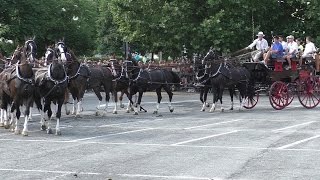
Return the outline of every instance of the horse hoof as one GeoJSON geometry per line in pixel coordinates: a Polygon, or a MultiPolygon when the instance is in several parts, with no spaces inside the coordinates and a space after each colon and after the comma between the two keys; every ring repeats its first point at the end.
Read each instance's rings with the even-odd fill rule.
{"type": "Polygon", "coordinates": [[[230,110],[234,110],[232,106],[230,109],[230,110]]]}
{"type": "Polygon", "coordinates": [[[134,108],[132,108],[129,110],[134,111],[134,108]]]}
{"type": "MultiPolygon", "coordinates": [[[[74,111],[73,110],[71,114],[73,115],[76,115],[76,112],[74,111]]],[[[68,115],[68,114],[67,113],[67,115],[68,115]]]]}
{"type": "Polygon", "coordinates": [[[153,114],[158,114],[158,111],[154,111],[153,114]]]}
{"type": "Polygon", "coordinates": [[[17,135],[21,134],[20,133],[20,131],[21,130],[18,129],[14,130],[14,134],[17,135]]]}
{"type": "Polygon", "coordinates": [[[113,114],[117,114],[117,111],[113,111],[113,114]]]}
{"type": "Polygon", "coordinates": [[[47,134],[53,134],[52,129],[50,128],[48,129],[47,130],[47,134]]]}
{"type": "Polygon", "coordinates": [[[171,114],[174,110],[174,108],[170,109],[170,110],[171,114]]]}
{"type": "Polygon", "coordinates": [[[200,112],[205,112],[205,109],[201,109],[200,112]]]}
{"type": "Polygon", "coordinates": [[[83,112],[84,110],[83,106],[80,111],[83,112]]]}
{"type": "Polygon", "coordinates": [[[41,125],[41,131],[45,131],[46,130],[46,126],[45,125],[41,125]]]}
{"type": "Polygon", "coordinates": [[[210,104],[208,103],[207,102],[206,107],[210,107],[210,104]]]}
{"type": "Polygon", "coordinates": [[[224,112],[224,109],[221,109],[221,112],[224,112]]]}
{"type": "Polygon", "coordinates": [[[95,116],[99,116],[99,111],[96,111],[95,114],[95,116]]]}
{"type": "Polygon", "coordinates": [[[32,117],[29,117],[28,120],[30,122],[32,122],[33,118],[32,120],[32,117]]]}
{"type": "Polygon", "coordinates": [[[55,135],[60,136],[61,135],[61,131],[59,130],[57,130],[55,134],[55,135]]]}
{"type": "Polygon", "coordinates": [[[21,135],[22,134],[24,136],[28,136],[28,132],[26,131],[22,131],[21,135]]]}
{"type": "Polygon", "coordinates": [[[120,108],[124,108],[124,104],[122,104],[121,103],[120,108]]]}
{"type": "Polygon", "coordinates": [[[68,110],[67,112],[66,110],[66,115],[69,115],[70,114],[70,110],[68,110]]]}
{"type": "Polygon", "coordinates": [[[130,109],[129,111],[127,108],[126,113],[130,113],[130,109]]]}
{"type": "Polygon", "coordinates": [[[134,115],[138,115],[138,112],[134,112],[134,115]]]}
{"type": "Polygon", "coordinates": [[[0,123],[0,127],[4,127],[4,123],[0,123]]]}
{"type": "Polygon", "coordinates": [[[10,125],[9,124],[5,124],[4,127],[5,129],[9,129],[10,127],[10,125]]]}

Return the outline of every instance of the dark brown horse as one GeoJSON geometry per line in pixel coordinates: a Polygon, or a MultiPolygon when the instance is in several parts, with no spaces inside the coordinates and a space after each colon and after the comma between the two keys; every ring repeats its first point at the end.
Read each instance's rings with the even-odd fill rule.
{"type": "Polygon", "coordinates": [[[72,96],[73,100],[73,105],[72,114],[79,115],[82,108],[81,106],[83,97],[85,92],[87,88],[88,81],[90,77],[90,72],[89,68],[85,65],[80,63],[77,59],[72,50],[69,51],[71,59],[67,59],[67,64],[66,62],[67,68],[67,74],[69,78],[68,88],[72,96]],[[77,107],[76,109],[76,105],[75,100],[77,100],[77,107]]]}
{"type": "Polygon", "coordinates": [[[89,69],[91,73],[91,75],[88,82],[90,90],[91,89],[93,89],[94,93],[95,93],[99,100],[99,103],[97,107],[98,111],[100,109],[102,100],[101,92],[103,87],[103,89],[105,93],[106,106],[105,106],[104,110],[107,110],[109,101],[110,99],[110,93],[114,94],[113,95],[116,106],[112,113],[116,114],[117,112],[117,94],[115,90],[114,91],[113,82],[114,77],[113,70],[109,67],[98,66],[96,67],[89,67],[89,69]]]}
{"type": "Polygon", "coordinates": [[[64,67],[62,63],[57,60],[53,60],[52,64],[51,64],[46,68],[39,69],[35,74],[35,76],[37,91],[35,101],[37,106],[39,110],[42,110],[42,106],[41,101],[44,100],[43,113],[47,112],[48,118],[49,120],[46,126],[43,116],[41,119],[41,130],[47,130],[47,134],[52,134],[51,123],[52,112],[51,107],[51,103],[57,104],[56,116],[57,120],[56,125],[56,135],[61,135],[60,124],[61,112],[61,108],[64,102],[65,98],[65,94],[67,91],[67,75],[64,67]]]}
{"type": "MultiPolygon", "coordinates": [[[[28,118],[30,111],[30,107],[32,106],[34,99],[34,93],[35,89],[34,80],[34,76],[31,65],[28,64],[27,59],[27,55],[25,47],[17,47],[12,57],[12,62],[18,62],[18,63],[9,68],[4,70],[0,75],[0,79],[2,82],[2,88],[3,92],[1,94],[1,101],[2,99],[1,108],[3,111],[7,111],[7,107],[11,105],[12,121],[15,121],[14,128],[15,135],[20,133],[19,123],[19,119],[21,114],[20,110],[20,106],[25,105],[25,113],[24,111],[25,118],[24,127],[22,133],[24,136],[28,136],[28,118]]],[[[5,117],[4,122],[4,127],[9,128],[8,118],[5,117]]],[[[5,112],[5,116],[8,114],[5,112]]]]}

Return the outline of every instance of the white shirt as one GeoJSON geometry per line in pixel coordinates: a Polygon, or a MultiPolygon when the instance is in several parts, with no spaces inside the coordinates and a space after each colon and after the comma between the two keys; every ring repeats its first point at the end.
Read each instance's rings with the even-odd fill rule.
{"type": "Polygon", "coordinates": [[[292,42],[291,42],[287,44],[288,48],[289,54],[294,54],[298,53],[299,49],[298,44],[294,41],[292,42]]]}
{"type": "Polygon", "coordinates": [[[304,57],[308,56],[312,56],[313,54],[316,50],[314,43],[310,42],[306,44],[304,51],[302,56],[304,57]]]}
{"type": "Polygon", "coordinates": [[[283,41],[281,43],[283,47],[283,48],[285,52],[288,48],[287,42],[283,41]]]}
{"type": "Polygon", "coordinates": [[[260,39],[256,39],[248,46],[251,50],[255,45],[256,47],[256,49],[259,50],[267,50],[268,48],[268,43],[263,37],[260,41],[260,39]]]}

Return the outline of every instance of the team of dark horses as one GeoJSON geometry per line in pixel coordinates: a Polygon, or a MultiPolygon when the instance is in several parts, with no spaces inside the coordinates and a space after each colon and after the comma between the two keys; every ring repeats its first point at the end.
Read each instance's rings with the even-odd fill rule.
{"type": "MultiPolygon", "coordinates": [[[[71,94],[73,101],[72,114],[79,115],[82,110],[82,100],[87,89],[92,89],[96,95],[99,101],[97,109],[101,109],[101,103],[103,99],[101,92],[105,91],[106,110],[112,94],[115,103],[115,107],[112,113],[117,114],[118,92],[121,92],[120,103],[123,108],[122,97],[125,93],[129,100],[127,108],[127,112],[134,111],[134,114],[138,114],[140,110],[147,111],[139,105],[141,104],[143,93],[147,91],[155,91],[157,95],[157,103],[155,113],[157,115],[162,98],[161,89],[165,90],[169,97],[169,111],[173,112],[174,109],[171,103],[173,94],[171,89],[172,85],[180,85],[180,78],[176,73],[163,69],[149,69],[139,65],[136,61],[129,58],[120,65],[115,61],[111,60],[109,65],[103,66],[89,67],[78,60],[72,50],[68,49],[63,41],[60,41],[51,46],[47,47],[45,54],[45,63],[46,67],[38,68],[34,68],[36,61],[37,48],[34,39],[30,39],[25,42],[24,46],[18,46],[12,55],[10,61],[10,65],[6,68],[0,63],[2,72],[0,74],[1,85],[0,90],[1,110],[0,127],[10,128],[16,134],[28,135],[28,122],[31,117],[31,107],[35,106],[41,112],[41,130],[46,130],[48,134],[52,133],[51,120],[54,113],[56,117],[56,125],[55,130],[57,135],[61,135],[60,124],[61,112],[62,106],[66,104],[69,100],[69,94],[71,94]],[[25,119],[22,132],[19,128],[20,108],[24,106],[24,115],[25,119]],[[138,93],[137,101],[134,104],[132,97],[138,93]],[[52,104],[57,108],[51,109],[52,104]],[[44,116],[45,112],[47,115],[46,119],[44,116]]],[[[234,65],[224,58],[217,56],[214,50],[210,49],[208,53],[202,58],[194,56],[194,71],[196,74],[197,85],[200,85],[200,99],[203,103],[202,112],[209,105],[207,102],[207,95],[210,88],[213,93],[213,102],[210,112],[214,111],[219,100],[221,104],[221,110],[223,111],[222,97],[224,89],[228,88],[231,99],[231,110],[233,110],[233,97],[237,88],[239,92],[240,106],[241,109],[245,101],[250,101],[254,95],[253,84],[251,80],[250,74],[246,68],[234,65]]],[[[65,112],[68,114],[67,107],[65,112]]]]}
{"type": "MultiPolygon", "coordinates": [[[[114,97],[115,107],[112,113],[117,114],[117,92],[121,92],[120,100],[125,93],[129,100],[127,112],[133,110],[135,114],[144,109],[140,106],[142,98],[144,92],[156,90],[158,99],[156,109],[154,113],[158,113],[159,105],[161,101],[161,89],[163,89],[169,94],[169,109],[171,113],[174,110],[171,104],[173,94],[171,88],[173,84],[179,85],[180,79],[176,73],[163,69],[147,69],[141,66],[135,61],[130,59],[126,60],[123,64],[119,64],[115,61],[111,61],[109,65],[105,66],[89,67],[83,64],[78,60],[73,51],[68,49],[63,41],[59,41],[52,46],[47,47],[45,54],[45,63],[46,67],[38,68],[34,68],[37,61],[35,57],[37,48],[33,38],[27,40],[23,46],[18,46],[12,55],[9,66],[6,68],[1,66],[0,80],[1,84],[0,91],[1,108],[0,127],[10,128],[15,134],[28,135],[28,123],[31,116],[31,109],[34,105],[40,111],[41,117],[41,130],[46,130],[48,134],[52,134],[51,120],[54,113],[56,117],[55,135],[61,135],[60,122],[62,106],[68,102],[70,93],[73,100],[73,105],[72,114],[79,115],[82,109],[82,100],[87,89],[92,89],[98,98],[99,102],[98,109],[100,109],[103,98],[101,94],[102,90],[105,92],[106,110],[111,97],[110,94],[114,97]],[[21,115],[20,108],[24,108],[24,120],[23,130],[20,131],[19,119],[21,115]],[[136,103],[132,102],[132,97],[138,93],[138,98],[136,103]],[[52,110],[52,104],[56,107],[52,110]],[[46,112],[47,117],[43,117],[46,112]]],[[[2,66],[4,61],[0,56],[2,66]]]]}

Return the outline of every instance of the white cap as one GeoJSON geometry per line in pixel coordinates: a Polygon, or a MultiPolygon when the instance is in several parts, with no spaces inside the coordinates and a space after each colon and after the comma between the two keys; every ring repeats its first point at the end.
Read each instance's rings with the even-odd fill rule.
{"type": "Polygon", "coordinates": [[[263,32],[259,32],[256,36],[265,36],[263,32]]]}
{"type": "Polygon", "coordinates": [[[294,39],[294,36],[293,35],[289,35],[288,37],[287,35],[287,39],[294,39]]]}

